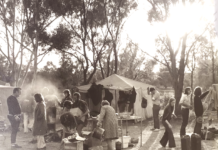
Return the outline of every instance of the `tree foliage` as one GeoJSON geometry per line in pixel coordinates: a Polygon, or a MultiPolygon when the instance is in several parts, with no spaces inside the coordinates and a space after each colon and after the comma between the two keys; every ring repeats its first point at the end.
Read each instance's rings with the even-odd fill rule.
{"type": "MultiPolygon", "coordinates": [[[[183,89],[183,84],[184,80],[185,70],[188,60],[190,52],[194,49],[197,44],[198,44],[199,40],[205,32],[207,28],[207,26],[205,26],[205,30],[201,32],[203,33],[198,34],[198,35],[188,31],[184,32],[184,33],[177,42],[171,37],[167,31],[163,34],[159,35],[156,40],[156,46],[159,58],[154,58],[155,60],[160,62],[162,65],[166,66],[169,72],[172,79],[172,81],[173,87],[175,91],[176,105],[176,114],[180,114],[180,110],[178,106],[183,89]]],[[[156,0],[146,0],[151,4],[151,8],[148,14],[148,20],[152,23],[163,23],[167,22],[172,13],[171,11],[173,7],[178,6],[185,8],[188,3],[189,3],[191,7],[198,3],[196,3],[191,1],[185,1],[187,0],[182,1],[174,0],[175,1],[167,0],[162,1],[156,0]]]]}

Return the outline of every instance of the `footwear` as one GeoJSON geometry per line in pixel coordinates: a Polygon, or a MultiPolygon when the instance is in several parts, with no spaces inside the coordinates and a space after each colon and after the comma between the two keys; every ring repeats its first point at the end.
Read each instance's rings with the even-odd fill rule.
{"type": "Polygon", "coordinates": [[[166,146],[162,145],[161,141],[160,144],[164,149],[166,146]]]}
{"type": "Polygon", "coordinates": [[[157,132],[161,129],[156,129],[152,131],[157,132]]]}
{"type": "Polygon", "coordinates": [[[153,128],[149,130],[151,130],[152,131],[156,129],[154,128],[153,128]]]}
{"type": "Polygon", "coordinates": [[[22,148],[22,147],[16,144],[12,144],[11,147],[12,148],[22,148]]]}
{"type": "Polygon", "coordinates": [[[46,150],[46,146],[42,148],[37,148],[37,150],[46,150]]]}

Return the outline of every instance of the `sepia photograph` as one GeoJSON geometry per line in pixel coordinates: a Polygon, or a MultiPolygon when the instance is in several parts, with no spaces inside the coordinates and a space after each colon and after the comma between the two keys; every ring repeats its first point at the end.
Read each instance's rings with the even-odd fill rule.
{"type": "Polygon", "coordinates": [[[0,0],[0,150],[218,150],[218,0],[0,0]]]}

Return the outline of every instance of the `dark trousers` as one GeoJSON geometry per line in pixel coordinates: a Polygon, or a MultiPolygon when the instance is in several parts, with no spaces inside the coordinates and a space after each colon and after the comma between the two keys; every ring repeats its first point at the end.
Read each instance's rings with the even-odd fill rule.
{"type": "Polygon", "coordinates": [[[153,115],[154,125],[154,129],[160,129],[159,116],[160,106],[159,105],[155,105],[154,103],[153,108],[153,115]]]}
{"type": "Polygon", "coordinates": [[[12,118],[8,118],[11,124],[11,143],[16,143],[16,139],[17,133],[19,129],[20,121],[16,121],[16,120],[12,118]]]}
{"type": "Polygon", "coordinates": [[[175,141],[172,130],[173,129],[169,128],[168,124],[164,121],[162,122],[164,127],[165,127],[165,131],[163,136],[161,140],[160,141],[161,144],[164,148],[166,146],[169,141],[169,147],[172,147],[170,148],[175,147],[176,147],[175,141]]]}
{"type": "Polygon", "coordinates": [[[189,110],[190,109],[186,108],[181,110],[182,112],[182,125],[180,131],[180,136],[186,135],[186,127],[188,124],[189,114],[189,110]]]}
{"type": "Polygon", "coordinates": [[[194,129],[194,133],[196,133],[200,135],[201,135],[202,122],[198,122],[197,119],[198,117],[202,117],[203,116],[200,116],[196,117],[196,123],[194,129]]]}

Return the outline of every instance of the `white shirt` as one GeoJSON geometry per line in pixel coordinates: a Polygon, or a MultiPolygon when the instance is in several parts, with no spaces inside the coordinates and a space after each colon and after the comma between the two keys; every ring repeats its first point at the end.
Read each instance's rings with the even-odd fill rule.
{"type": "Polygon", "coordinates": [[[152,98],[153,104],[158,105],[160,105],[160,93],[157,91],[154,92],[156,93],[151,96],[152,98]]]}
{"type": "MultiPolygon", "coordinates": [[[[179,104],[184,104],[191,105],[191,94],[187,95],[186,94],[182,94],[182,96],[180,100],[179,104]]],[[[182,105],[181,109],[182,107],[182,109],[185,108],[189,108],[187,107],[182,105]]]]}

